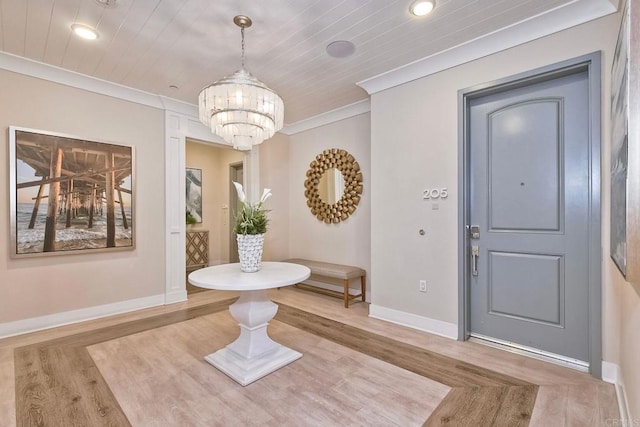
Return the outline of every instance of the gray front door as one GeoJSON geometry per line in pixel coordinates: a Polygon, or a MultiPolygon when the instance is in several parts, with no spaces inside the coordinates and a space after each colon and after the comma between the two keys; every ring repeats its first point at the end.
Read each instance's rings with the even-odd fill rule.
{"type": "Polygon", "coordinates": [[[589,84],[587,70],[470,100],[469,105],[470,175],[470,224],[479,226],[479,238],[469,240],[470,249],[477,254],[469,270],[469,328],[472,336],[490,337],[501,343],[513,343],[581,361],[589,361],[589,237],[590,167],[589,84]]]}

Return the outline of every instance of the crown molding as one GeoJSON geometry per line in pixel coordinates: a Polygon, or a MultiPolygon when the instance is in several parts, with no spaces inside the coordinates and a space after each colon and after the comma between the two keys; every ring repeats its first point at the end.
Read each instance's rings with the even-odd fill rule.
{"type": "Polygon", "coordinates": [[[143,91],[76,72],[4,52],[0,52],[0,68],[9,71],[28,76],[108,96],[155,108],[177,112],[194,117],[198,117],[197,106],[193,104],[143,91]]]}
{"type": "Polygon", "coordinates": [[[484,57],[587,22],[616,12],[617,7],[608,0],[575,0],[566,4],[451,48],[356,83],[359,86],[366,90],[370,95],[474,60],[484,57]]]}
{"type": "Polygon", "coordinates": [[[52,82],[87,91],[155,108],[180,114],[188,117],[188,129],[190,137],[197,138],[203,141],[218,143],[224,145],[230,145],[210,132],[208,128],[200,123],[197,105],[164,96],[158,95],[110,82],[65,69],[4,52],[0,52],[0,69],[52,82]]]}
{"type": "Polygon", "coordinates": [[[368,98],[342,107],[340,107],[320,114],[285,126],[278,132],[288,135],[291,135],[345,119],[369,112],[370,110],[370,101],[368,98]]]}
{"type": "MultiPolygon", "coordinates": [[[[5,52],[0,52],[0,68],[12,72],[112,97],[159,109],[170,111],[197,118],[199,113],[197,105],[136,89],[33,60],[5,52]]],[[[279,133],[290,135],[357,115],[369,112],[370,108],[368,99],[338,108],[298,122],[285,126],[279,133]]]]}
{"type": "Polygon", "coordinates": [[[199,118],[198,106],[194,104],[189,103],[179,100],[158,95],[156,95],[160,100],[162,104],[162,109],[179,113],[195,118],[199,118]]]}

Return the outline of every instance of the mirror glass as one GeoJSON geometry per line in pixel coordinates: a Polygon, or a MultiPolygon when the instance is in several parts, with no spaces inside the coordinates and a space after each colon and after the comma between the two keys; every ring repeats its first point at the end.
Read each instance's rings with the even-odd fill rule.
{"type": "Polygon", "coordinates": [[[336,168],[330,168],[325,170],[318,183],[318,190],[321,200],[328,204],[335,204],[341,199],[344,193],[344,178],[340,170],[336,168]]]}

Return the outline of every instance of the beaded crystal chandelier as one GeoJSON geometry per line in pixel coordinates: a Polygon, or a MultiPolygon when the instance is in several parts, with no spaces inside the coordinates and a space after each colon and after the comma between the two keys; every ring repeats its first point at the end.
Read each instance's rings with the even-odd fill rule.
{"type": "Polygon", "coordinates": [[[252,25],[251,19],[245,16],[240,15],[233,18],[234,23],[241,28],[242,46],[242,69],[204,88],[199,95],[199,115],[200,121],[210,128],[213,133],[219,136],[239,150],[249,150],[256,145],[273,136],[275,132],[283,127],[284,111],[284,105],[282,99],[272,90],[246,70],[244,64],[244,29],[252,25]]]}

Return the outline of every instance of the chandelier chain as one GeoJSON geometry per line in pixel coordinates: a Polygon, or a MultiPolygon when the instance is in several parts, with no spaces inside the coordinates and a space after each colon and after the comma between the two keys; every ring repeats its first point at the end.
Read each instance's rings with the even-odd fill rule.
{"type": "Polygon", "coordinates": [[[243,24],[241,27],[241,59],[242,69],[246,68],[245,67],[245,42],[244,33],[245,27],[243,24]]]}

